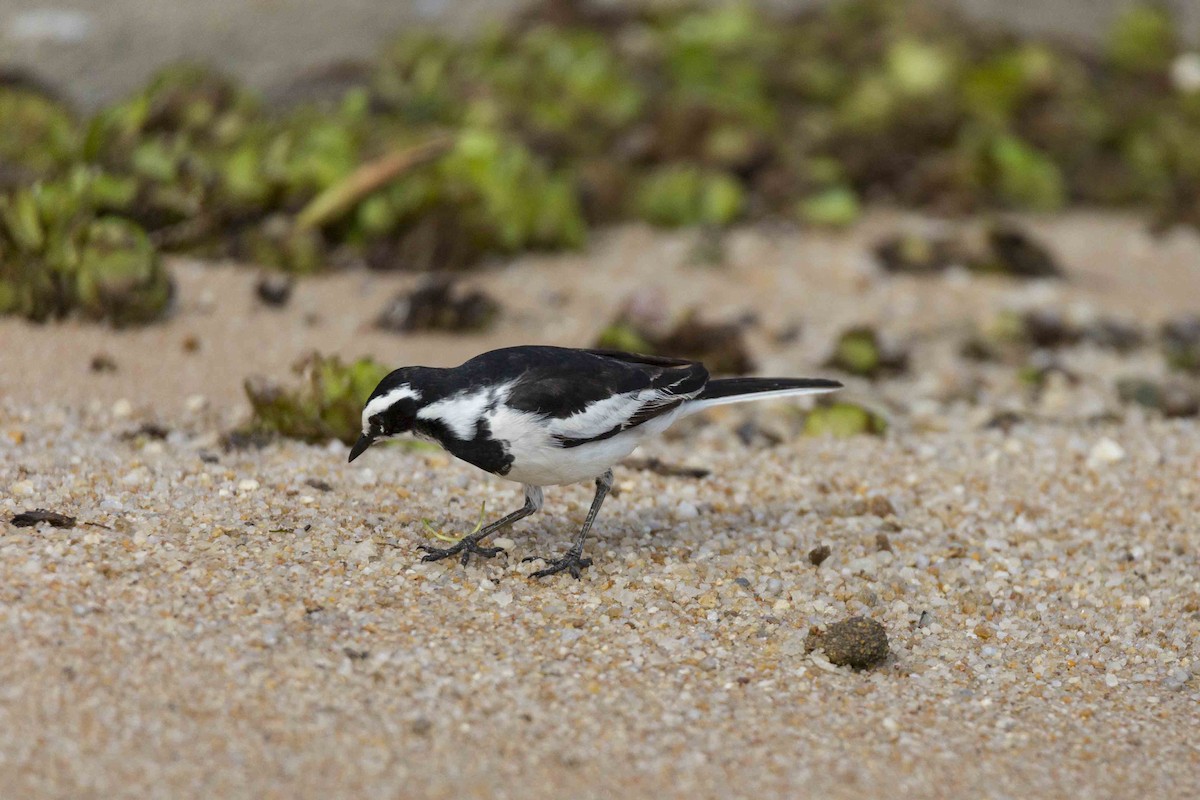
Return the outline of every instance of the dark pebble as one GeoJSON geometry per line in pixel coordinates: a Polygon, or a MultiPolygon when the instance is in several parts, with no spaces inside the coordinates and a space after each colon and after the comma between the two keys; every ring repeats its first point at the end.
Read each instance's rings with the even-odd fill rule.
{"type": "Polygon", "coordinates": [[[98,353],[91,358],[90,365],[90,371],[97,373],[116,372],[118,367],[116,362],[111,355],[104,353],[98,353]]]}
{"type": "Polygon", "coordinates": [[[831,549],[828,545],[822,544],[809,551],[808,558],[811,564],[819,567],[831,554],[831,549]]]}
{"type": "Polygon", "coordinates": [[[256,297],[266,306],[278,308],[286,305],[290,298],[294,285],[294,279],[289,275],[278,273],[266,273],[260,277],[255,286],[256,297]]]}
{"type": "Polygon", "coordinates": [[[11,518],[11,523],[17,527],[32,527],[43,522],[57,528],[73,528],[76,523],[76,518],[67,515],[39,508],[34,510],[20,513],[11,518]]]}

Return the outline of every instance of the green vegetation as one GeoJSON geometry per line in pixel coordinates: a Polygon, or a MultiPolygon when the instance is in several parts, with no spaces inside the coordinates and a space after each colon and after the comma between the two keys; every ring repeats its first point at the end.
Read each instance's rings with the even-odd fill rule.
{"type": "Polygon", "coordinates": [[[0,311],[42,320],[76,310],[119,323],[143,322],[163,313],[168,295],[157,251],[239,258],[302,274],[355,258],[377,269],[463,269],[490,255],[581,246],[590,226],[630,218],[656,225],[722,227],[743,219],[783,216],[804,224],[838,226],[854,222],[863,203],[883,202],[953,214],[987,209],[1052,210],[1074,203],[1148,207],[1159,225],[1200,222],[1200,89],[1175,75],[1180,46],[1170,17],[1156,6],[1136,6],[1120,18],[1100,54],[979,29],[924,4],[890,0],[845,0],[824,8],[773,19],[740,5],[695,9],[590,12],[584,4],[546,2],[508,29],[466,41],[433,34],[406,35],[386,50],[359,84],[330,104],[273,110],[229,79],[190,66],[169,69],[131,97],[86,119],[26,86],[0,86],[0,191],[6,211],[0,247],[0,311]],[[58,197],[76,192],[82,174],[91,187],[62,212],[58,197]]]}
{"type": "Polygon", "coordinates": [[[828,435],[836,437],[847,437],[864,434],[869,434],[882,436],[887,431],[887,420],[879,414],[863,406],[848,402],[835,402],[828,405],[815,407],[805,418],[804,434],[814,436],[828,435]]]}
{"type": "Polygon", "coordinates": [[[254,412],[245,434],[276,434],[318,443],[335,438],[351,445],[361,433],[361,414],[363,403],[389,370],[370,359],[361,359],[347,366],[337,356],[327,357],[314,354],[293,366],[299,380],[295,387],[285,388],[267,381],[254,379],[246,381],[245,390],[254,412]]]}

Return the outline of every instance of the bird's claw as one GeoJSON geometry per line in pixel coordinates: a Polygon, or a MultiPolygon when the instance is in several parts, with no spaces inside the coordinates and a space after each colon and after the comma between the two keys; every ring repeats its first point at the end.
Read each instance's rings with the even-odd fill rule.
{"type": "Polygon", "coordinates": [[[466,567],[472,554],[485,558],[491,558],[505,551],[499,547],[481,547],[477,541],[465,538],[451,546],[446,548],[439,548],[428,545],[419,545],[417,550],[424,551],[421,562],[433,562],[461,554],[461,564],[466,567]]]}
{"type": "MultiPolygon", "coordinates": [[[[542,578],[565,571],[577,580],[581,578],[581,570],[592,565],[592,559],[583,557],[581,552],[572,548],[562,558],[555,560],[541,559],[548,561],[549,566],[530,575],[531,578],[542,578]]],[[[524,559],[524,561],[538,560],[537,556],[524,559]]]]}

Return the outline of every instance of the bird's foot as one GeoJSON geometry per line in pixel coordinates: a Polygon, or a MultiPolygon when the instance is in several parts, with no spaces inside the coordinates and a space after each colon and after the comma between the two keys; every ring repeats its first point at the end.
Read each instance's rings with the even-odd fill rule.
{"type": "Polygon", "coordinates": [[[427,553],[420,559],[424,562],[437,561],[460,554],[463,567],[467,565],[471,554],[486,558],[491,558],[502,552],[504,548],[479,546],[478,542],[492,531],[483,532],[483,522],[486,512],[486,504],[481,504],[480,517],[475,527],[468,534],[457,537],[448,536],[437,530],[429,520],[421,521],[434,537],[452,543],[451,547],[439,548],[428,545],[419,545],[418,549],[427,553]]]}
{"type": "Polygon", "coordinates": [[[504,551],[501,547],[480,547],[478,539],[469,536],[446,548],[440,548],[427,545],[419,545],[417,549],[426,553],[421,557],[421,562],[432,562],[459,555],[461,556],[461,564],[466,566],[472,554],[485,558],[492,558],[504,551]]]}
{"type": "MultiPolygon", "coordinates": [[[[573,547],[561,558],[556,560],[544,559],[550,565],[544,569],[531,573],[530,578],[542,578],[565,571],[576,579],[580,579],[582,569],[589,567],[593,564],[592,559],[583,557],[581,549],[573,547]]],[[[531,557],[523,560],[528,561],[538,560],[537,557],[531,557]]]]}

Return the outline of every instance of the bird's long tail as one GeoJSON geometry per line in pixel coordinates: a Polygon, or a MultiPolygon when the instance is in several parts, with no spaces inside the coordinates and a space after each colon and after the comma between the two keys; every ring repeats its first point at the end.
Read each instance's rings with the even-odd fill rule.
{"type": "Polygon", "coordinates": [[[841,388],[842,384],[834,380],[810,378],[728,378],[710,380],[700,395],[684,404],[684,413],[687,414],[720,405],[775,398],[791,397],[827,393],[841,388]]]}

